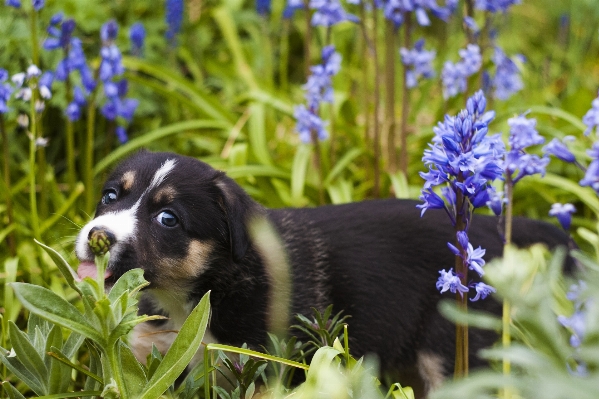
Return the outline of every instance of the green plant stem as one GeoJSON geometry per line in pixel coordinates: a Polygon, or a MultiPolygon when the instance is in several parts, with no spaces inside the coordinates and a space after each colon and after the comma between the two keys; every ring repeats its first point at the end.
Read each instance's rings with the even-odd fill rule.
{"type": "MultiPolygon", "coordinates": [[[[505,238],[504,255],[505,253],[505,248],[511,245],[512,239],[513,204],[513,187],[514,185],[510,174],[506,172],[505,189],[507,202],[505,216],[505,238]]],[[[511,304],[507,299],[503,301],[502,318],[502,345],[505,350],[511,346],[511,304]]],[[[502,367],[503,373],[507,378],[511,373],[511,365],[510,360],[506,357],[503,358],[502,367]]],[[[512,391],[510,387],[505,387],[499,396],[504,399],[510,399],[512,396],[512,391]]]]}
{"type": "MultiPolygon", "coordinates": [[[[473,18],[474,16],[474,5],[472,0],[465,0],[465,13],[467,17],[473,18]]],[[[467,35],[467,39],[469,43],[474,44],[476,40],[475,39],[473,32],[469,29],[465,27],[466,35],[467,35]]]]}
{"type": "Polygon", "coordinates": [[[95,91],[90,97],[88,102],[87,123],[86,139],[84,157],[85,192],[85,210],[89,215],[93,212],[95,201],[95,190],[93,189],[94,177],[93,165],[94,163],[94,148],[95,144],[94,135],[96,109],[95,108],[95,91]]]}
{"type": "Polygon", "coordinates": [[[282,33],[280,38],[280,42],[279,73],[279,84],[282,92],[287,92],[288,88],[288,76],[289,54],[289,41],[290,19],[284,19],[282,22],[282,33]]]}
{"type": "Polygon", "coordinates": [[[37,203],[36,182],[36,151],[37,129],[35,103],[37,98],[35,86],[30,84],[30,87],[32,92],[30,102],[30,133],[29,166],[29,180],[30,214],[33,237],[38,240],[41,240],[39,225],[39,219],[37,203]]]}
{"type": "MultiPolygon", "coordinates": [[[[408,175],[409,156],[407,146],[408,126],[408,120],[410,109],[410,91],[407,85],[407,69],[404,65],[403,72],[402,103],[401,125],[400,136],[400,146],[399,169],[403,174],[406,178],[408,175]]],[[[408,50],[411,46],[411,13],[405,13],[404,18],[404,41],[403,46],[408,50]]]]}
{"type": "Polygon", "coordinates": [[[38,24],[37,19],[37,13],[32,7],[31,11],[31,15],[30,19],[31,23],[30,31],[32,42],[32,63],[39,67],[39,45],[37,27],[38,24]]]}
{"type": "MultiPolygon", "coordinates": [[[[10,157],[8,136],[5,125],[4,116],[1,112],[0,115],[0,131],[2,139],[3,149],[3,164],[4,180],[6,187],[6,211],[9,226],[13,224],[14,220],[11,189],[10,166],[9,155],[10,157]]],[[[16,242],[13,230],[8,234],[7,239],[9,254],[12,257],[16,256],[16,242]]]]}
{"type": "Polygon", "coordinates": [[[304,71],[306,80],[310,73],[311,59],[310,49],[311,39],[311,17],[309,5],[309,0],[304,0],[305,22],[305,28],[306,30],[304,38],[304,54],[305,66],[304,71]]]}
{"type": "MultiPolygon", "coordinates": [[[[456,352],[454,374],[454,378],[463,378],[468,376],[469,360],[468,325],[456,323],[456,352]]],[[[464,208],[469,206],[462,192],[458,191],[456,194],[456,221],[455,232],[464,231],[466,226],[464,214],[464,208]]],[[[462,257],[455,256],[455,268],[456,272],[460,277],[461,282],[464,286],[468,284],[468,269],[462,257]]],[[[458,292],[456,292],[456,299],[458,307],[465,312],[467,312],[467,297],[458,292]]],[[[466,252],[457,239],[456,233],[456,246],[462,254],[466,252]]],[[[457,180],[463,182],[463,177],[461,172],[457,180]]]]}
{"type": "Polygon", "coordinates": [[[378,36],[378,10],[374,1],[373,0],[372,5],[374,12],[372,13],[373,23],[373,44],[374,72],[375,76],[374,99],[374,135],[373,139],[374,155],[374,179],[373,196],[377,199],[380,195],[380,130],[379,117],[380,95],[381,78],[378,63],[377,34],[378,36]]]}
{"type": "Polygon", "coordinates": [[[385,19],[385,67],[384,71],[385,79],[385,127],[387,135],[387,165],[389,173],[394,173],[397,169],[396,142],[396,134],[395,130],[396,126],[395,113],[395,94],[396,54],[397,50],[396,45],[396,39],[398,31],[395,26],[393,21],[385,19]]]}
{"type": "Polygon", "coordinates": [[[118,388],[121,399],[128,399],[128,394],[125,383],[123,378],[122,367],[121,363],[119,362],[117,350],[118,340],[116,341],[108,342],[106,350],[106,354],[108,361],[111,375],[104,376],[104,383],[106,384],[110,383],[111,377],[115,380],[118,388]]]}
{"type": "MultiPolygon", "coordinates": [[[[72,121],[67,117],[66,124],[66,139],[65,143],[66,147],[67,167],[67,181],[70,191],[74,189],[76,180],[75,171],[75,159],[74,150],[75,146],[74,133],[74,126],[72,121]]],[[[70,104],[73,100],[72,86],[69,75],[65,81],[66,96],[67,104],[70,104]]],[[[68,57],[68,49],[64,51],[65,58],[68,57]]]]}
{"type": "Polygon", "coordinates": [[[318,182],[319,204],[323,206],[325,202],[324,191],[324,179],[322,167],[321,148],[317,133],[315,130],[311,130],[311,139],[314,149],[314,160],[318,175],[318,182]]]}
{"type": "MultiPolygon", "coordinates": [[[[45,220],[48,216],[49,211],[48,208],[48,193],[46,181],[47,162],[46,159],[46,150],[44,146],[39,146],[36,151],[37,156],[38,174],[38,178],[40,190],[39,199],[39,211],[40,219],[45,220]]],[[[37,123],[38,137],[43,137],[43,126],[41,123],[37,123]]],[[[36,118],[39,116],[35,113],[34,118],[36,118]]],[[[41,119],[41,113],[40,115],[40,121],[41,119]]]]}

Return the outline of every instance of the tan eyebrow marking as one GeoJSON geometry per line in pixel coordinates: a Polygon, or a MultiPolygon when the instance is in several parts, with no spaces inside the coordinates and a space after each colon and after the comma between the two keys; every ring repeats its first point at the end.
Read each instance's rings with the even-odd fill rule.
{"type": "Polygon", "coordinates": [[[130,190],[135,180],[135,175],[136,175],[135,171],[128,171],[123,174],[121,181],[124,190],[126,191],[130,190]]]}
{"type": "Polygon", "coordinates": [[[172,202],[176,196],[177,195],[177,191],[171,186],[167,186],[163,188],[162,188],[158,191],[156,193],[153,198],[155,203],[172,202]]]}

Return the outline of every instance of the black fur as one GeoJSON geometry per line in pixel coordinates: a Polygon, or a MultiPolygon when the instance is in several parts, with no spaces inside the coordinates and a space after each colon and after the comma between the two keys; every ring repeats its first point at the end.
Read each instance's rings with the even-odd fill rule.
{"type": "MultiPolygon", "coordinates": [[[[255,203],[232,179],[194,159],[168,153],[152,153],[143,151],[123,162],[107,180],[104,190],[114,189],[120,194],[115,204],[99,204],[96,217],[106,213],[130,208],[149,184],[155,171],[169,159],[178,161],[161,186],[173,186],[177,193],[173,202],[140,204],[138,233],[124,245],[118,258],[109,266],[113,272],[112,281],[132,267],[142,267],[150,284],[149,290],[180,290],[188,303],[195,304],[207,290],[211,290],[212,316],[209,329],[219,342],[258,348],[266,343],[271,284],[263,259],[252,241],[247,225],[251,218],[265,217],[274,225],[283,241],[292,272],[291,280],[293,285],[290,314],[309,314],[312,306],[322,309],[332,303],[335,310],[353,316],[349,320],[350,349],[357,357],[370,352],[378,355],[383,370],[395,373],[401,382],[402,375],[413,375],[419,352],[433,353],[443,358],[444,373],[449,374],[453,368],[455,327],[439,315],[436,308],[442,297],[435,287],[440,269],[451,268],[456,260],[445,244],[455,241],[453,230],[444,211],[428,210],[422,219],[416,201],[391,199],[302,209],[266,210],[255,203]],[[184,259],[191,240],[211,243],[212,250],[200,275],[175,277],[160,264],[161,258],[184,259]],[[172,229],[159,225],[153,218],[165,208],[179,217],[180,225],[172,229]],[[122,190],[122,175],[135,170],[135,179],[130,191],[122,190]]],[[[568,244],[568,237],[553,225],[533,220],[515,219],[513,240],[519,247],[542,241],[550,248],[568,244]]],[[[485,248],[487,261],[502,254],[503,242],[497,230],[497,218],[475,215],[468,235],[473,245],[485,248]]],[[[470,337],[471,366],[482,363],[475,355],[478,348],[492,344],[496,338],[495,334],[473,330],[470,337]]],[[[172,307],[155,301],[142,303],[144,312],[170,314],[172,307]]],[[[499,304],[491,299],[470,304],[499,314],[499,304]]]]}

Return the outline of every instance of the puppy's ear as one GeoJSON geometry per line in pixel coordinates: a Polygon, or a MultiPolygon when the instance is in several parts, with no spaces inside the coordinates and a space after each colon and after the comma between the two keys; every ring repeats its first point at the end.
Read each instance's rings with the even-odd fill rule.
{"type": "Polygon", "coordinates": [[[254,215],[260,211],[260,206],[252,200],[246,192],[235,182],[230,178],[226,176],[223,172],[219,172],[215,180],[216,185],[219,190],[221,195],[219,203],[225,214],[229,232],[229,239],[233,260],[237,262],[241,260],[245,255],[250,243],[250,237],[248,231],[247,224],[254,215]]]}

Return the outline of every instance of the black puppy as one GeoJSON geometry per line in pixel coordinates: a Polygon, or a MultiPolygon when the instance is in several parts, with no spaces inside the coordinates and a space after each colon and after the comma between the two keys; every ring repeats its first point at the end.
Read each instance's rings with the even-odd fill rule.
{"type": "MultiPolygon", "coordinates": [[[[167,350],[176,333],[147,334],[152,331],[177,330],[204,293],[211,289],[212,318],[204,341],[240,345],[246,343],[255,349],[266,343],[268,329],[282,320],[273,320],[273,298],[279,283],[270,270],[274,258],[268,247],[258,245],[247,227],[251,220],[267,219],[278,233],[290,271],[287,315],[310,314],[310,307],[323,309],[330,304],[350,315],[350,348],[356,356],[374,352],[379,357],[382,369],[398,377],[419,376],[426,391],[438,385],[453,369],[455,327],[441,317],[436,309],[441,296],[435,287],[440,269],[452,267],[456,260],[446,244],[454,241],[453,229],[443,211],[428,210],[422,219],[415,200],[384,200],[314,208],[269,210],[258,205],[230,178],[199,160],[170,153],[143,152],[136,154],[119,165],[105,183],[95,218],[82,229],[77,239],[76,252],[81,262],[78,273],[82,277],[96,275],[94,256],[87,239],[94,234],[101,234],[110,240],[111,259],[105,277],[108,285],[131,268],[142,268],[149,283],[143,310],[149,313],[167,315],[170,319],[163,325],[146,323],[135,328],[131,341],[137,357],[143,361],[153,341],[161,350],[167,350]]],[[[550,247],[568,244],[568,237],[550,224],[531,220],[515,219],[513,242],[522,247],[539,241],[550,247]]],[[[475,215],[469,234],[473,243],[486,249],[486,261],[501,255],[503,242],[497,232],[497,219],[475,215]]],[[[475,332],[470,337],[471,365],[481,364],[474,355],[477,349],[493,343],[494,334],[475,332]]],[[[488,300],[472,305],[499,313],[498,304],[488,300]]]]}

